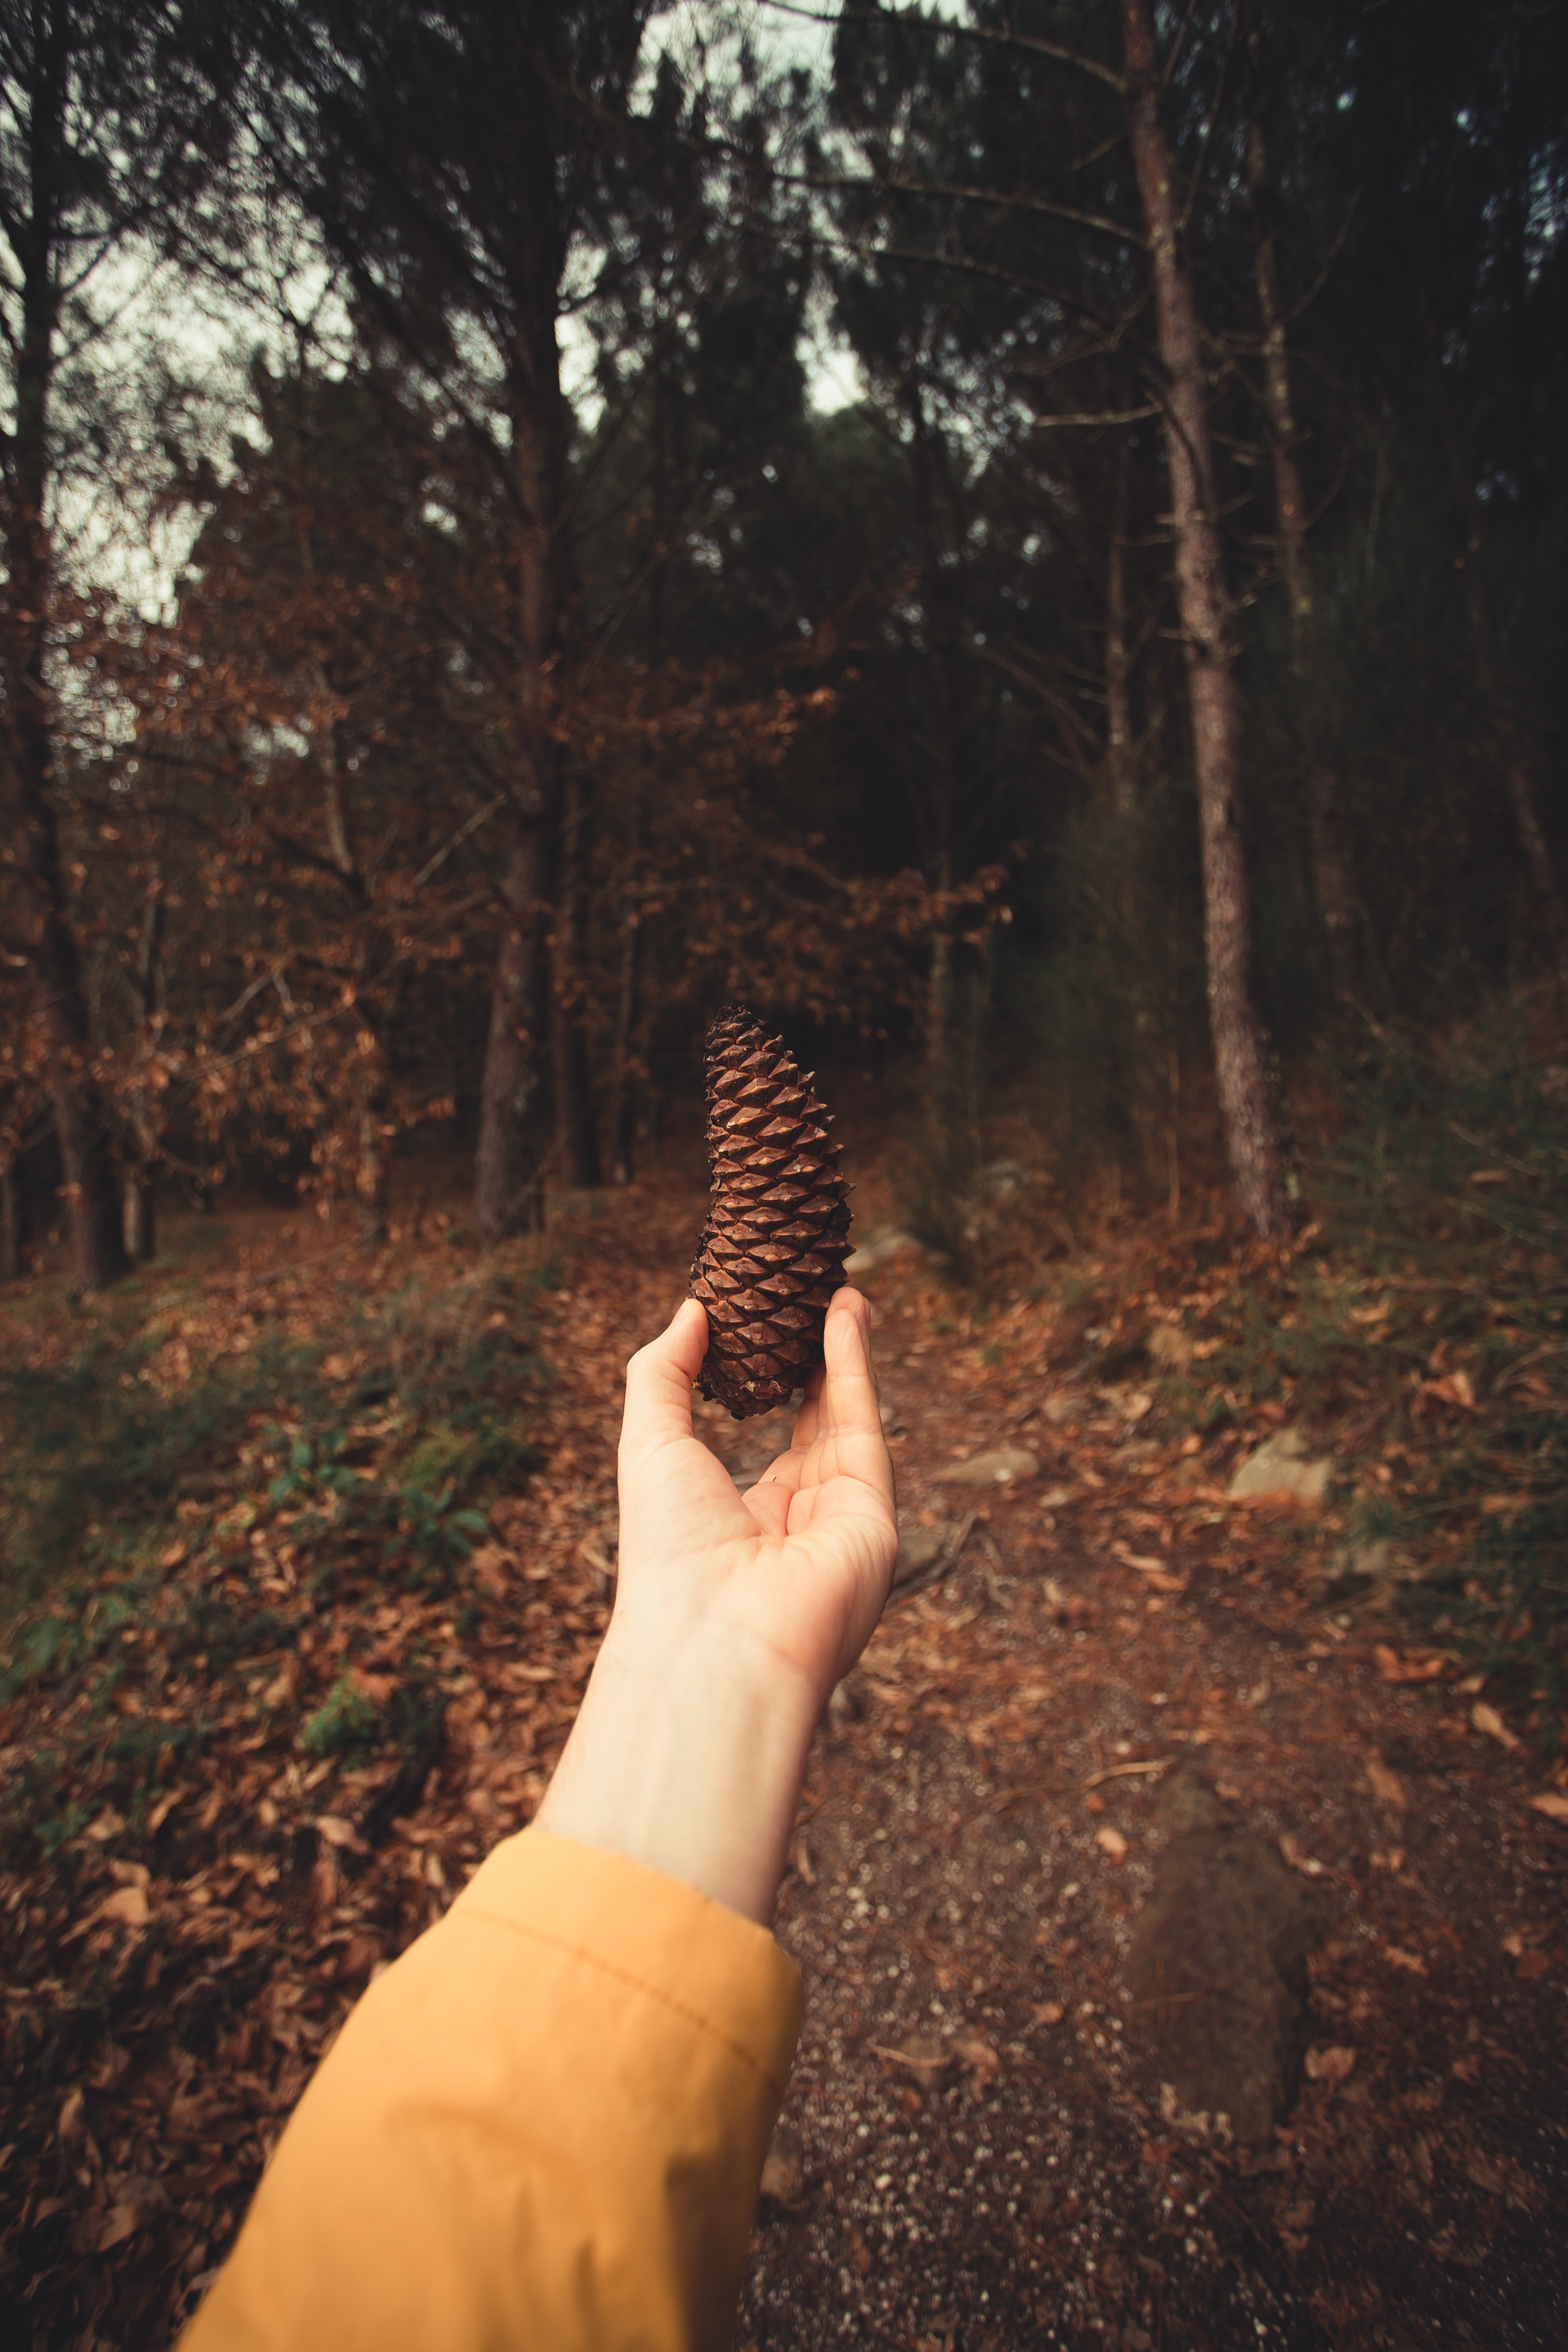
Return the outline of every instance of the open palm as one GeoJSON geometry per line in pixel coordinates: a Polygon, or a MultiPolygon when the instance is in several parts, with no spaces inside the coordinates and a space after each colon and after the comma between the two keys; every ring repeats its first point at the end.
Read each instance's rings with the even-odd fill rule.
{"type": "Polygon", "coordinates": [[[897,1548],[893,1469],[883,1436],[868,1347],[869,1308],[861,1294],[845,1287],[832,1300],[824,1334],[825,1362],[808,1390],[789,1445],[744,1496],[693,1429],[690,1392],[706,1348],[706,1316],[700,1304],[687,1300],[664,1334],[631,1360],[621,1448],[621,1581],[617,1609],[716,1618],[808,1680],[822,1698],[867,1639],[885,1601],[897,1548]]]}

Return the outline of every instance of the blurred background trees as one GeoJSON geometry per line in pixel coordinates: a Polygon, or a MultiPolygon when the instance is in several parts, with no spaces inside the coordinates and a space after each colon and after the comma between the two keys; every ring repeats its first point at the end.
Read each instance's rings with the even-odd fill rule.
{"type": "Polygon", "coordinates": [[[1393,1025],[1441,1028],[1500,990],[1564,976],[1564,210],[1568,28],[1548,5],[1287,9],[1277,0],[794,11],[339,1],[203,5],[0,0],[4,836],[0,860],[0,1275],[67,1202],[80,1285],[97,1288],[154,1246],[158,1185],[207,1188],[230,1166],[352,1202],[369,1237],[386,1234],[399,1137],[433,1122],[473,1156],[476,1223],[492,1235],[537,1223],[548,1189],[627,1180],[670,1102],[693,1091],[703,1017],[729,993],[864,1065],[904,1055],[937,1101],[980,1044],[1048,1107],[1052,1130],[1163,1199],[1210,1100],[1244,1216],[1269,1235],[1299,1213],[1281,1079],[1344,1071],[1393,1025]]]}

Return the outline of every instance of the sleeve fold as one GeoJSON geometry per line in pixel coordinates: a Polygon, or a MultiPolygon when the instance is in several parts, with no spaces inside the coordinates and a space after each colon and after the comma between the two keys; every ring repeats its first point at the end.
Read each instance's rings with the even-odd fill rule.
{"type": "Polygon", "coordinates": [[[730,2340],[762,2166],[800,2031],[801,1980],[769,1934],[687,1886],[610,1853],[528,1830],[496,1849],[444,1918],[370,1987],[308,2088],[264,2178],[235,2248],[183,2340],[182,2352],[724,2352],[730,2340]]]}

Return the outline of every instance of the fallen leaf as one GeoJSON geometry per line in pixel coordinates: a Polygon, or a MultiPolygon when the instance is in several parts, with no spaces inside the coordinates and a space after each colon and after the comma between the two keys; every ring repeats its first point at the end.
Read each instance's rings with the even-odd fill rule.
{"type": "Polygon", "coordinates": [[[1475,1728],[1501,1744],[1505,1748],[1513,1749],[1520,1744],[1517,1737],[1509,1727],[1497,1709],[1486,1702],[1479,1701],[1471,1708],[1470,1720],[1475,1728]]]}
{"type": "Polygon", "coordinates": [[[126,1826],[125,1818],[111,1806],[106,1806],[104,1810],[82,1832],[85,1836],[96,1843],[106,1843],[120,1833],[126,1826]]]}
{"type": "Polygon", "coordinates": [[[1440,1654],[1419,1657],[1404,1657],[1387,1643],[1375,1644],[1374,1656],[1379,1678],[1390,1684],[1417,1684],[1434,1680],[1443,1670],[1445,1660],[1440,1654]]]}
{"type": "Polygon", "coordinates": [[[351,1823],[342,1817],[331,1813],[316,1817],[313,1824],[326,1843],[334,1848],[349,1850],[361,1854],[368,1853],[369,1849],[351,1823]]]}
{"type": "Polygon", "coordinates": [[[102,2253],[130,2238],[141,2226],[144,2217],[143,2208],[140,2204],[122,2202],[109,2208],[96,2242],[96,2252],[102,2253]]]}
{"type": "Polygon", "coordinates": [[[1309,2079],[1336,2084],[1346,2080],[1355,2066],[1357,2054],[1354,2049],[1344,2046],[1329,2046],[1322,2048],[1308,2048],[1303,2061],[1304,2070],[1309,2079]]]}
{"type": "Polygon", "coordinates": [[[63,2140],[71,2137],[79,2126],[84,2101],[84,2090],[78,2084],[68,2093],[62,2104],[57,2126],[57,2136],[63,2140]]]}
{"type": "Polygon", "coordinates": [[[151,1908],[145,1886],[132,1883],[120,1887],[102,1902],[96,1916],[101,1919],[110,1920],[132,1927],[141,1927],[149,1923],[151,1908]]]}
{"type": "Polygon", "coordinates": [[[1568,1825],[1568,1796],[1557,1791],[1547,1790],[1531,1795],[1524,1801],[1527,1805],[1557,1822],[1568,1825]]]}
{"type": "Polygon", "coordinates": [[[1547,1972],[1551,1965],[1550,1954],[1539,1948],[1531,1948],[1523,1951],[1519,1958],[1516,1972],[1519,1979],[1528,1980],[1541,1977],[1547,1972]]]}
{"type": "Polygon", "coordinates": [[[1396,1809],[1403,1809],[1406,1801],[1403,1786],[1396,1774],[1377,1757],[1374,1756],[1366,1759],[1366,1780],[1370,1788],[1382,1802],[1396,1809]]]}
{"type": "Polygon", "coordinates": [[[1143,1776],[1165,1771],[1176,1760],[1173,1756],[1161,1759],[1130,1761],[1103,1769],[1090,1776],[1083,1784],[1088,1789],[1093,1789],[1106,1781],[1125,1777],[1143,1776]]]}
{"type": "Polygon", "coordinates": [[[1032,2012],[1035,2021],[1042,2026],[1050,2026],[1060,2022],[1065,2013],[1063,2003],[1054,2000],[1047,2000],[1033,2004],[1032,2012]]]}
{"type": "Polygon", "coordinates": [[[1096,1831],[1094,1843],[1116,1864],[1120,1864],[1125,1858],[1130,1849],[1128,1840],[1113,1826],[1104,1825],[1096,1831]]]}
{"type": "Polygon", "coordinates": [[[1310,1877],[1324,1875],[1326,1866],[1320,1861],[1306,1854],[1293,1833],[1282,1832],[1279,1840],[1279,1847],[1283,1859],[1291,1869],[1310,1877]]]}
{"type": "Polygon", "coordinates": [[[816,1885],[818,1874],[813,1864],[809,1844],[805,1834],[803,1831],[795,1837],[792,1852],[793,1867],[804,1885],[810,1887],[816,1885]]]}
{"type": "Polygon", "coordinates": [[[155,1834],[175,1807],[182,1802],[186,1791],[181,1787],[167,1792],[152,1806],[147,1816],[146,1829],[149,1835],[155,1834]]]}
{"type": "Polygon", "coordinates": [[[901,2047],[889,2047],[873,2042],[868,2045],[873,2053],[907,2069],[926,2083],[935,2081],[951,2062],[952,2053],[946,2044],[931,2037],[912,2037],[901,2047]]]}
{"type": "Polygon", "coordinates": [[[1426,1963],[1420,1957],[1392,1945],[1388,1945],[1384,1948],[1385,1958],[1399,1968],[1416,1975],[1424,1976],[1427,1973],[1426,1963]]]}
{"type": "Polygon", "coordinates": [[[954,2053],[980,2075],[999,2072],[1001,2062],[994,2045],[978,2035],[957,2039],[953,2045],[954,2053]]]}

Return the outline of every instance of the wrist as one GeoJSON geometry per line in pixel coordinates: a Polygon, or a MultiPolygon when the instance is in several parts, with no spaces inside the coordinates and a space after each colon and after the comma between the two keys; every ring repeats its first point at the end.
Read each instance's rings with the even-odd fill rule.
{"type": "Polygon", "coordinates": [[[820,1704],[805,1675],[764,1650],[708,1622],[649,1640],[644,1627],[617,1611],[596,1663],[580,1716],[538,1815],[539,1825],[557,1834],[608,1848],[684,1881],[765,1926],[769,1924],[820,1704]]]}

